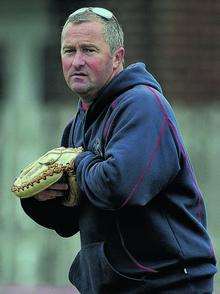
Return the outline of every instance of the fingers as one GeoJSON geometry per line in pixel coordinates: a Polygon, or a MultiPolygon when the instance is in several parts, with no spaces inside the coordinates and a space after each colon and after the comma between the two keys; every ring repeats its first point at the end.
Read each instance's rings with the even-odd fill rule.
{"type": "Polygon", "coordinates": [[[52,185],[47,189],[52,190],[59,190],[64,191],[68,190],[68,184],[64,183],[56,183],[52,185]]]}
{"type": "Polygon", "coordinates": [[[66,190],[68,189],[68,185],[66,184],[53,184],[47,189],[35,195],[34,198],[38,200],[39,201],[44,201],[57,198],[58,197],[64,197],[65,195],[66,190]]]}
{"type": "Polygon", "coordinates": [[[54,199],[57,197],[55,196],[43,194],[39,194],[41,193],[37,194],[33,197],[39,201],[44,201],[54,199]]]}

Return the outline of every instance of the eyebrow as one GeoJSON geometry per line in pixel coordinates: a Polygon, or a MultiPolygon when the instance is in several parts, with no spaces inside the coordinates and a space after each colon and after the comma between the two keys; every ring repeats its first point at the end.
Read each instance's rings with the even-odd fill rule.
{"type": "MultiPolygon", "coordinates": [[[[96,50],[100,50],[99,49],[96,45],[87,43],[84,43],[82,44],[78,47],[83,48],[87,47],[91,48],[95,48],[96,50]]],[[[75,46],[70,44],[63,44],[62,49],[66,49],[75,48],[75,46]]]]}

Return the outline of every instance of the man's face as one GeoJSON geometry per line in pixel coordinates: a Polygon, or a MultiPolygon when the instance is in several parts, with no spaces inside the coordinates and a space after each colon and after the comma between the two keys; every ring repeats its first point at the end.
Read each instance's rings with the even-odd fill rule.
{"type": "Polygon", "coordinates": [[[112,57],[108,45],[104,39],[102,28],[102,24],[98,22],[83,22],[85,23],[77,24],[69,23],[64,29],[62,36],[61,51],[61,58],[64,77],[70,89],[78,94],[86,100],[89,100],[95,98],[98,91],[113,78],[118,62],[114,55],[112,57]]]}

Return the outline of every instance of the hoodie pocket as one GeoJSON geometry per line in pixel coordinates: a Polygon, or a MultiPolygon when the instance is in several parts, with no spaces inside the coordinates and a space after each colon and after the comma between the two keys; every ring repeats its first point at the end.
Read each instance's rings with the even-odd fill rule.
{"type": "Polygon", "coordinates": [[[126,276],[118,272],[109,262],[105,254],[104,249],[104,242],[94,243],[87,246],[83,247],[76,257],[70,269],[69,276],[71,283],[75,285],[82,294],[87,293],[98,293],[102,294],[107,293],[143,293],[140,291],[144,284],[144,280],[134,278],[126,276]]]}

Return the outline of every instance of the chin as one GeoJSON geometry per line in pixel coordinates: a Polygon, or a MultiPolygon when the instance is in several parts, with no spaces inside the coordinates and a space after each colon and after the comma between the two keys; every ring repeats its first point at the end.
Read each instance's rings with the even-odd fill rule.
{"type": "Polygon", "coordinates": [[[83,93],[87,92],[87,89],[81,86],[75,85],[70,85],[69,88],[74,92],[79,93],[83,93]]]}
{"type": "Polygon", "coordinates": [[[84,97],[88,97],[89,95],[88,91],[81,89],[75,88],[71,88],[71,90],[79,96],[84,97]]]}
{"type": "Polygon", "coordinates": [[[87,87],[79,87],[73,86],[75,87],[71,87],[72,91],[73,91],[79,94],[79,95],[82,94],[80,95],[90,96],[92,92],[91,89],[90,89],[87,87]]]}

